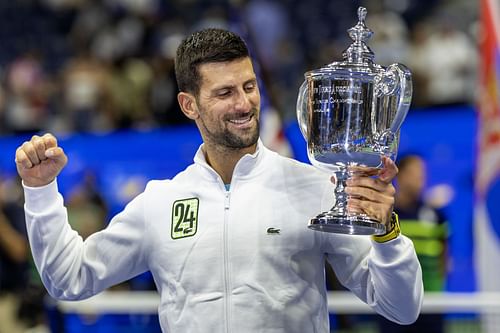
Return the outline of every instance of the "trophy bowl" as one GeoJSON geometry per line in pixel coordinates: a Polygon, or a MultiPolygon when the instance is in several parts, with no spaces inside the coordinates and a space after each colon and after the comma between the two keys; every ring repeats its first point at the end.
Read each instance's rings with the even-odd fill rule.
{"type": "Polygon", "coordinates": [[[358,23],[347,31],[353,42],[343,53],[343,61],[330,63],[324,67],[306,72],[304,81],[300,88],[297,101],[297,116],[300,128],[307,143],[307,153],[311,164],[320,169],[335,175],[335,203],[331,210],[320,214],[310,220],[308,227],[315,230],[345,234],[366,235],[384,234],[386,230],[383,224],[363,213],[350,212],[346,209],[349,197],[345,192],[346,180],[355,174],[373,174],[373,170],[382,167],[382,155],[395,160],[397,153],[400,128],[410,107],[412,92],[411,72],[403,64],[393,64],[385,68],[373,62],[374,54],[365,43],[374,33],[365,26],[366,8],[358,7],[358,23]]]}

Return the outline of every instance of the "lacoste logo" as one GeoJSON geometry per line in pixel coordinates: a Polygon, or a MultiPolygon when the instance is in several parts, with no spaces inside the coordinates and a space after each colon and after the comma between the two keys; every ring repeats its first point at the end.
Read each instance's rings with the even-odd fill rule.
{"type": "Polygon", "coordinates": [[[267,229],[267,234],[280,234],[280,229],[275,228],[271,227],[267,229]]]}

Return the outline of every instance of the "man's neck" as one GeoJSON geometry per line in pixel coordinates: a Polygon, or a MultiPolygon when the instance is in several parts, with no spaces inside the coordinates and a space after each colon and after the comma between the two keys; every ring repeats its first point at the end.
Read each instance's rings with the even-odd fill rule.
{"type": "Polygon", "coordinates": [[[219,174],[225,184],[230,184],[235,167],[237,163],[244,155],[248,154],[252,154],[256,152],[257,143],[247,148],[239,149],[231,149],[223,148],[206,144],[204,146],[204,152],[207,163],[219,174]]]}

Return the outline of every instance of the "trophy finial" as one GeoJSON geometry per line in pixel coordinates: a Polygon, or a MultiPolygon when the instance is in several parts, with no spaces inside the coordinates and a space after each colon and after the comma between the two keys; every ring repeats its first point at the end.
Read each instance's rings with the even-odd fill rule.
{"type": "Polygon", "coordinates": [[[373,35],[373,31],[366,26],[365,21],[367,13],[367,9],[364,7],[359,7],[357,12],[358,14],[358,21],[355,26],[348,29],[348,33],[350,37],[354,42],[344,53],[344,57],[350,61],[348,62],[361,62],[365,63],[373,60],[374,56],[373,52],[367,47],[366,43],[369,38],[373,35]]]}
{"type": "Polygon", "coordinates": [[[348,30],[349,35],[354,42],[365,42],[373,35],[373,31],[368,28],[365,23],[365,21],[367,13],[367,9],[364,7],[359,7],[358,10],[358,23],[353,27],[348,30]]]}
{"type": "Polygon", "coordinates": [[[367,10],[365,7],[359,7],[358,10],[358,20],[364,24],[366,18],[367,10]]]}

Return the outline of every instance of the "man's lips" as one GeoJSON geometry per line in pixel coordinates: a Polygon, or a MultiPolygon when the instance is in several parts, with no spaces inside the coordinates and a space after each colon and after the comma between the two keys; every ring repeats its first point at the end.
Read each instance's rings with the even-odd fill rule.
{"type": "Polygon", "coordinates": [[[229,122],[236,124],[242,124],[246,123],[250,121],[252,117],[252,115],[248,115],[248,116],[240,118],[234,119],[230,119],[229,122]]]}
{"type": "Polygon", "coordinates": [[[249,124],[250,124],[253,118],[253,113],[252,113],[236,118],[230,119],[227,121],[234,125],[238,127],[244,127],[249,124]]]}

